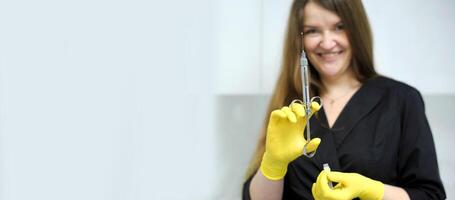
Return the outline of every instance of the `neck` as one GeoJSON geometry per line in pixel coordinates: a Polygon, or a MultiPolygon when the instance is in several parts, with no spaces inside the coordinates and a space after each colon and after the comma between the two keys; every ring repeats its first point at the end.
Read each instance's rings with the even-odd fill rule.
{"type": "Polygon", "coordinates": [[[321,80],[324,87],[322,91],[322,95],[334,96],[338,96],[346,93],[347,92],[357,89],[362,84],[355,77],[354,73],[351,70],[350,72],[343,75],[344,76],[336,77],[321,77],[321,80]]]}

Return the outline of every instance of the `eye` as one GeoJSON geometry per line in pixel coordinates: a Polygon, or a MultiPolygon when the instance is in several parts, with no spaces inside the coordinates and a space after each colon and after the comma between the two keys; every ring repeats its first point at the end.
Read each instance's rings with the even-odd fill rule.
{"type": "Polygon", "coordinates": [[[345,29],[345,27],[343,23],[338,23],[335,28],[336,31],[341,31],[345,29]]]}
{"type": "Polygon", "coordinates": [[[309,35],[317,33],[316,29],[312,28],[304,30],[303,34],[304,32],[304,35],[309,35]]]}

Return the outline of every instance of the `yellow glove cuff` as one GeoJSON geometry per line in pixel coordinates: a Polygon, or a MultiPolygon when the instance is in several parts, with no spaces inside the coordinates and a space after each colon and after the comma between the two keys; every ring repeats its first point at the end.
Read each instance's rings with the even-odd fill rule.
{"type": "Polygon", "coordinates": [[[270,180],[278,180],[283,179],[287,171],[288,163],[285,163],[274,161],[267,156],[267,152],[265,152],[260,166],[260,170],[265,177],[270,180]]]}
{"type": "Polygon", "coordinates": [[[384,193],[384,185],[382,182],[370,179],[371,181],[368,187],[368,189],[364,190],[362,194],[358,195],[361,200],[382,200],[384,193]]]}

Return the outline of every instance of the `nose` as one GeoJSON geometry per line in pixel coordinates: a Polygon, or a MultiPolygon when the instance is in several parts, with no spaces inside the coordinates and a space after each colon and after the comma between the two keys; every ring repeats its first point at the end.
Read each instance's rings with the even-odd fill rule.
{"type": "Polygon", "coordinates": [[[331,49],[336,46],[336,42],[335,37],[332,33],[328,32],[326,32],[322,35],[322,39],[320,43],[320,47],[327,50],[331,49]]]}

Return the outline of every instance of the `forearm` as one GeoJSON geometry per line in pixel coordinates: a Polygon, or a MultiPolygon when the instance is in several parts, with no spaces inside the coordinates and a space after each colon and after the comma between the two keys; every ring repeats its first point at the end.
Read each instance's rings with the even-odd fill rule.
{"type": "Polygon", "coordinates": [[[390,185],[388,185],[384,184],[384,191],[383,200],[410,200],[410,198],[406,191],[402,188],[390,185]]]}
{"type": "Polygon", "coordinates": [[[282,198],[283,190],[283,186],[284,182],[283,179],[275,181],[267,179],[262,173],[261,170],[258,170],[251,182],[249,190],[250,192],[250,196],[252,200],[281,200],[282,198]]]}

